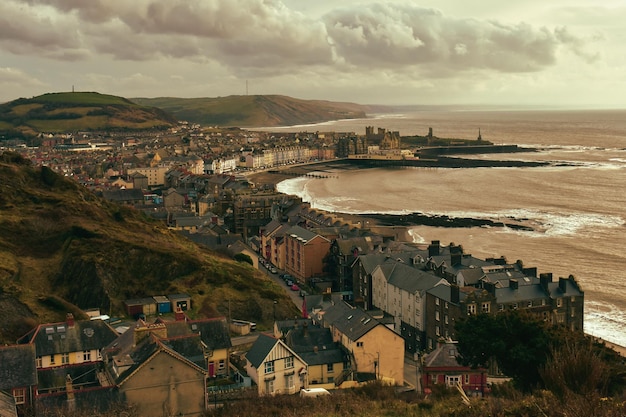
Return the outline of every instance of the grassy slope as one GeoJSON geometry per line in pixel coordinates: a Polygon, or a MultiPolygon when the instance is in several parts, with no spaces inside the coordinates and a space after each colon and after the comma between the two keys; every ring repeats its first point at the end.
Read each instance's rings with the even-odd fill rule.
{"type": "Polygon", "coordinates": [[[135,102],[160,108],[174,115],[180,120],[187,120],[191,122],[210,125],[248,127],[253,126],[272,126],[300,124],[347,118],[365,117],[366,107],[351,103],[342,103],[314,100],[301,100],[289,97],[277,95],[254,95],[252,96],[233,96],[214,98],[174,98],[170,97],[152,98],[134,98],[135,102]]]}
{"type": "Polygon", "coordinates": [[[269,324],[271,319],[273,300],[279,300],[278,315],[291,316],[297,312],[282,288],[247,264],[238,263],[202,248],[163,227],[160,223],[152,222],[133,209],[120,207],[102,200],[78,185],[61,177],[44,167],[39,169],[1,161],[11,154],[6,153],[0,158],[0,342],[11,342],[35,323],[62,320],[68,311],[97,307],[108,313],[123,314],[124,299],[183,292],[192,295],[193,315],[213,317],[227,314],[229,301],[233,317],[269,324]]]}
{"type": "Polygon", "coordinates": [[[20,99],[0,105],[0,129],[14,129],[24,132],[32,133],[41,132],[64,132],[82,130],[126,129],[138,129],[161,128],[171,126],[176,122],[174,118],[160,109],[139,105],[121,97],[90,92],[52,93],[28,99],[20,99]]]}

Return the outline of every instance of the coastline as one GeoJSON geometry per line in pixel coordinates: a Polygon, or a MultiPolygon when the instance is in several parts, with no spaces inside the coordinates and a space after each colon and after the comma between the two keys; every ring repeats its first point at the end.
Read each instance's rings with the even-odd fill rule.
{"type": "MultiPolygon", "coordinates": [[[[322,212],[333,218],[333,221],[340,221],[351,226],[358,227],[365,222],[369,222],[369,229],[376,233],[394,236],[396,240],[406,242],[413,242],[413,238],[409,232],[413,226],[423,225],[427,226],[432,225],[443,227],[476,227],[480,225],[474,223],[477,219],[451,219],[444,216],[436,217],[425,216],[418,213],[405,215],[369,214],[358,214],[332,213],[319,209],[310,209],[318,213],[322,212]],[[432,222],[440,222],[436,225],[432,222]]],[[[318,163],[297,165],[250,173],[246,174],[246,178],[258,186],[265,185],[271,185],[274,189],[279,182],[292,178],[327,172],[331,175],[337,171],[346,170],[364,169],[365,168],[338,161],[323,161],[318,163]]],[[[616,351],[621,357],[626,357],[626,346],[619,345],[592,335],[588,335],[616,351]]],[[[501,226],[525,228],[526,226],[522,225],[496,224],[496,226],[501,226]]]]}

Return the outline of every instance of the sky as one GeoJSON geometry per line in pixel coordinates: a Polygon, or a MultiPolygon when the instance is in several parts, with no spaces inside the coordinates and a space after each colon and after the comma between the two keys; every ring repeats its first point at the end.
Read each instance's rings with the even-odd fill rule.
{"type": "Polygon", "coordinates": [[[395,0],[383,1],[331,0],[1,0],[0,5],[0,102],[47,93],[70,91],[90,91],[127,97],[216,97],[233,95],[280,94],[297,98],[351,102],[360,104],[534,106],[577,108],[626,108],[626,0],[522,0],[515,2],[496,0],[395,0]]]}

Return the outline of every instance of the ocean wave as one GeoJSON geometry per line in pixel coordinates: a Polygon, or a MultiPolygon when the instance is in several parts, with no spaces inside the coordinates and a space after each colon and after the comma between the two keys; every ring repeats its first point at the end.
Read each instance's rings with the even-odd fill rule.
{"type": "Polygon", "coordinates": [[[585,307],[586,311],[585,316],[585,332],[592,335],[622,346],[626,346],[626,312],[614,305],[609,303],[596,301],[589,301],[585,300],[585,307]]]}

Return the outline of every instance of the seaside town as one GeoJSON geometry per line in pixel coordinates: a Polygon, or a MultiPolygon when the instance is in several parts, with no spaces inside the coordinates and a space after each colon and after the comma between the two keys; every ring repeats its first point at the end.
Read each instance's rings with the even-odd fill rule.
{"type": "Polygon", "coordinates": [[[21,142],[5,143],[6,148],[79,183],[108,201],[135,208],[199,244],[236,256],[247,256],[254,267],[283,286],[300,313],[295,317],[274,317],[273,328],[261,329],[253,322],[227,317],[205,319],[188,317],[195,304],[189,294],[150,294],[124,302],[124,317],[117,318],[97,309],[86,311],[92,320],[77,320],[69,313],[65,322],[40,324],[13,345],[0,348],[0,375],[11,376],[0,381],[0,395],[12,400],[21,414],[36,408],[112,401],[121,397],[141,411],[140,415],[160,415],[166,406],[176,415],[198,414],[251,392],[261,395],[292,394],[315,397],[377,381],[427,395],[438,386],[459,387],[467,397],[488,397],[494,383],[508,379],[496,365],[474,368],[457,362],[457,321],[466,316],[524,310],[546,322],[577,332],[583,332],[584,292],[573,276],[560,277],[503,257],[478,259],[459,243],[432,241],[426,245],[413,244],[406,227],[384,224],[368,217],[320,211],[297,197],[276,192],[276,182],[295,176],[331,176],[341,169],[351,169],[345,159],[416,159],[415,151],[401,148],[400,133],[368,127],[364,135],[328,132],[275,133],[213,128],[182,122],[167,132],[122,134],[77,133],[72,135],[42,134],[37,147],[21,142]]]}

